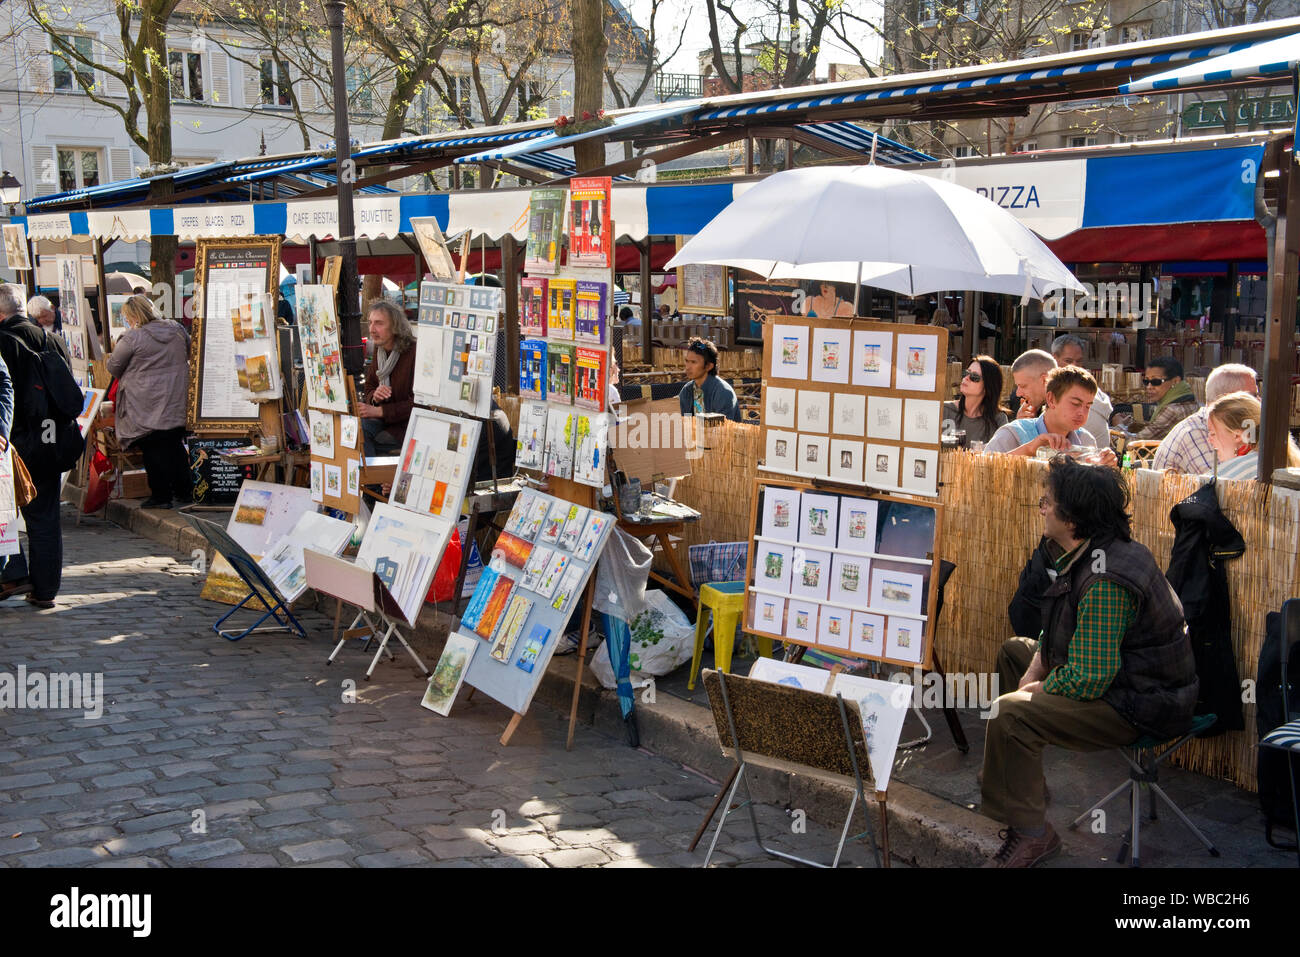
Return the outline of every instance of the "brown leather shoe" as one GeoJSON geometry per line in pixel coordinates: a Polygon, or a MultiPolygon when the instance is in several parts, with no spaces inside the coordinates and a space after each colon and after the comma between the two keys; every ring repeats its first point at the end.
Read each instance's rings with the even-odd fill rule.
{"type": "Polygon", "coordinates": [[[10,597],[29,593],[33,590],[29,580],[25,578],[16,580],[0,585],[0,602],[10,597]]]}
{"type": "Polygon", "coordinates": [[[1005,841],[1002,846],[992,859],[985,864],[984,868],[1029,868],[1056,855],[1061,849],[1061,841],[1049,822],[1042,837],[1030,837],[1018,832],[1013,828],[1007,828],[999,832],[999,836],[1005,841]]]}

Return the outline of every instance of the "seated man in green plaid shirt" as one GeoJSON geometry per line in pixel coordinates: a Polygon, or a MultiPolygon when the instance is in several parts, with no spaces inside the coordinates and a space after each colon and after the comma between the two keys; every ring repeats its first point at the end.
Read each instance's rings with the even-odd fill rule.
{"type": "Polygon", "coordinates": [[[1039,507],[1053,560],[1052,583],[1043,594],[1041,635],[1037,641],[1015,637],[1004,644],[997,661],[1002,688],[1018,688],[997,698],[987,732],[982,779],[983,813],[1008,825],[1002,847],[987,867],[1030,867],[1058,852],[1062,843],[1046,819],[1042,752],[1048,744],[1079,751],[1102,750],[1131,744],[1142,734],[1171,739],[1188,730],[1197,698],[1198,682],[1181,604],[1148,549],[1130,539],[1127,485],[1119,471],[1103,466],[1081,465],[1061,455],[1050,462],[1039,507]]]}

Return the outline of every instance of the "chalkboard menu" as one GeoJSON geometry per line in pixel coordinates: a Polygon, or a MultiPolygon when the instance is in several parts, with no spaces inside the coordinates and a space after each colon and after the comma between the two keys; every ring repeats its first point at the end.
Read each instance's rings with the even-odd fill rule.
{"type": "Polygon", "coordinates": [[[242,438],[200,438],[191,436],[188,440],[191,470],[194,484],[193,495],[195,503],[212,505],[233,504],[236,500],[244,480],[254,478],[255,466],[229,463],[220,458],[220,451],[247,446],[247,440],[242,438]]]}

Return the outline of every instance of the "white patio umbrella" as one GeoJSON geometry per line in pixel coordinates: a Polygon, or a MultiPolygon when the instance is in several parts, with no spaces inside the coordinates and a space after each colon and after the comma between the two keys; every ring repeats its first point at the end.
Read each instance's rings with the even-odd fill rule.
{"type": "Polygon", "coordinates": [[[971,190],[946,181],[887,167],[869,165],[794,169],[773,174],[737,198],[685,244],[667,264],[668,268],[693,264],[727,265],[769,277],[864,283],[910,295],[957,289],[1043,297],[1048,290],[1064,288],[1082,292],[1082,286],[1040,239],[1005,210],[971,190]]]}

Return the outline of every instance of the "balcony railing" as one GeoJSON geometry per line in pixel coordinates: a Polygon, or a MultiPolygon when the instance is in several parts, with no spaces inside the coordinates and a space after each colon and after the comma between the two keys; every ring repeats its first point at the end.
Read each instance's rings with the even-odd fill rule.
{"type": "Polygon", "coordinates": [[[677,99],[688,99],[699,98],[703,96],[703,77],[697,74],[661,73],[656,76],[656,96],[661,101],[667,101],[677,99]]]}

